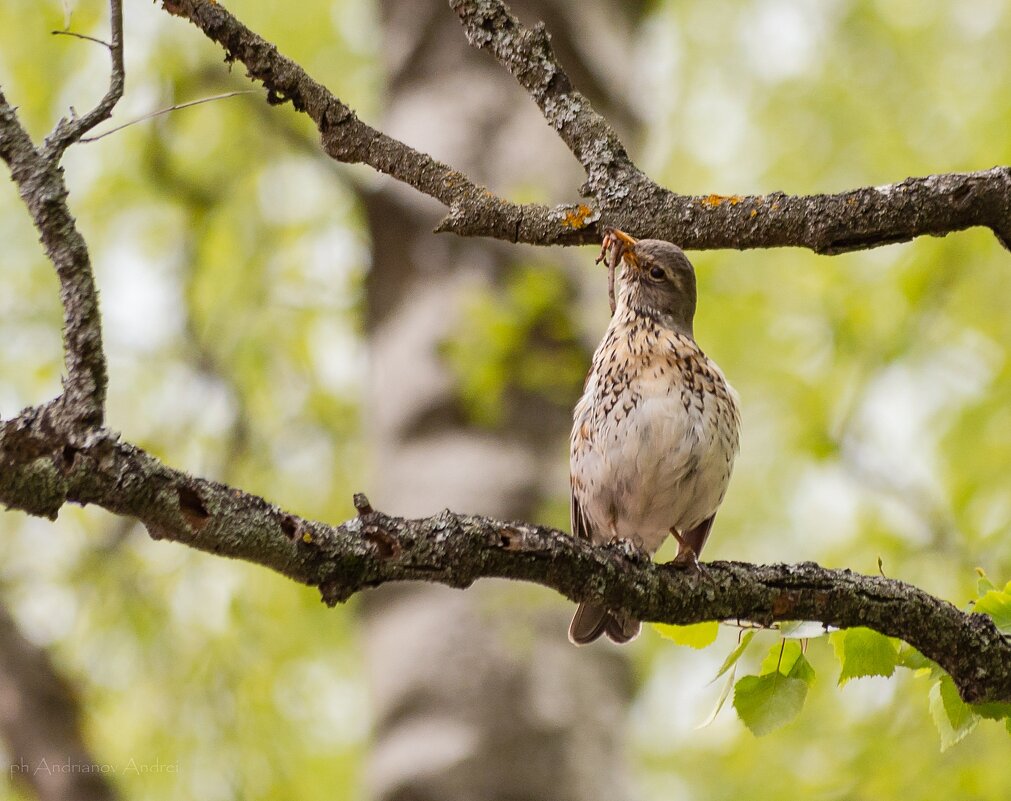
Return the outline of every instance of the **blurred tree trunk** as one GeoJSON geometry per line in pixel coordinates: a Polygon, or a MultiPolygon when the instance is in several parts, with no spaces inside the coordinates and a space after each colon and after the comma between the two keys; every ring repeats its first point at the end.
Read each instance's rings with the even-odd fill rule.
{"type": "Polygon", "coordinates": [[[81,713],[78,698],[72,687],[58,673],[47,652],[26,638],[5,606],[0,605],[0,734],[10,760],[10,777],[15,785],[19,785],[40,801],[113,801],[119,797],[105,775],[92,767],[98,764],[85,746],[81,729],[81,713]]]}
{"type": "MultiPolygon", "coordinates": [[[[429,585],[386,587],[364,597],[364,629],[376,712],[374,748],[368,770],[369,790],[376,801],[533,799],[618,801],[628,796],[623,744],[630,683],[625,657],[606,647],[577,650],[566,641],[567,608],[528,588],[487,581],[466,594],[429,585]]],[[[534,392],[510,391],[503,425],[481,428],[469,421],[453,377],[440,355],[443,342],[469,333],[460,318],[461,298],[477,291],[497,293],[520,257],[535,255],[516,247],[431,234],[442,209],[417,193],[385,181],[365,198],[374,251],[367,296],[372,378],[368,403],[376,477],[371,493],[378,508],[404,515],[426,515],[445,507],[516,519],[534,519],[544,498],[567,489],[564,466],[572,399],[550,401],[534,392]]],[[[388,94],[384,131],[447,161],[501,193],[536,186],[551,200],[572,200],[549,193],[581,183],[581,172],[524,92],[489,55],[472,50],[444,0],[383,0],[380,5],[388,94]]],[[[558,53],[578,85],[611,116],[628,127],[631,115],[616,103],[618,65],[593,62],[590,58],[621,58],[622,36],[634,21],[634,4],[600,0],[573,6],[557,2],[513,2],[511,6],[525,21],[546,20],[558,53]],[[590,40],[590,30],[600,30],[607,41],[590,40]]],[[[536,257],[562,261],[561,253],[540,251],[536,257]]]]}

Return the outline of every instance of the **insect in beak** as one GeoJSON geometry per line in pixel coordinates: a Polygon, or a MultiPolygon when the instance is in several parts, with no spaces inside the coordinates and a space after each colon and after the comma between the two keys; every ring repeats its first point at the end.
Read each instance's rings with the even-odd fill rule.
{"type": "Polygon", "coordinates": [[[607,227],[604,231],[603,250],[619,249],[620,257],[634,267],[639,267],[638,260],[633,250],[634,245],[638,242],[635,238],[617,228],[607,227]]]}
{"type": "Polygon", "coordinates": [[[632,249],[638,240],[620,230],[609,226],[604,229],[601,251],[595,263],[605,262],[608,269],[608,293],[611,312],[615,313],[616,305],[614,285],[615,271],[619,261],[624,260],[634,269],[639,269],[640,265],[637,257],[632,249]]]}

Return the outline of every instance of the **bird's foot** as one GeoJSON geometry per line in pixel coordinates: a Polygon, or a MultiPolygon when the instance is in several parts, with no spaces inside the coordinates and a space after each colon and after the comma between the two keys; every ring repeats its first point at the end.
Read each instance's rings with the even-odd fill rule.
{"type": "Polygon", "coordinates": [[[711,581],[713,580],[708,571],[699,561],[696,551],[683,537],[678,531],[672,530],[672,534],[678,543],[678,551],[674,559],[667,563],[668,567],[681,571],[690,571],[696,575],[711,581]]]}
{"type": "Polygon", "coordinates": [[[704,572],[703,568],[698,559],[696,552],[690,547],[681,546],[673,560],[669,563],[674,569],[691,570],[698,573],[704,572]]]}

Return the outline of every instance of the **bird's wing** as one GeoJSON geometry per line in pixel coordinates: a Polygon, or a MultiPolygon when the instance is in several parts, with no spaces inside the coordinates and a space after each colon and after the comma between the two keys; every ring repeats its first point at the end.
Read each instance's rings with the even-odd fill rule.
{"type": "Polygon", "coordinates": [[[589,523],[582,509],[577,495],[575,486],[572,486],[570,493],[570,520],[572,535],[578,538],[592,541],[592,530],[589,523]]]}

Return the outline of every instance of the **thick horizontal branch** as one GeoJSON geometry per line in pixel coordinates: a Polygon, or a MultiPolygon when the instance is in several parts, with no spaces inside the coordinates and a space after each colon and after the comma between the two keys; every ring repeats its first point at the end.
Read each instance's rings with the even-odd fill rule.
{"type": "Polygon", "coordinates": [[[490,51],[529,94],[586,171],[588,180],[583,192],[596,199],[600,218],[638,236],[666,239],[688,249],[733,248],[738,249],[797,246],[828,254],[863,249],[909,240],[924,234],[941,235],[974,226],[987,226],[1011,250],[1011,169],[1004,167],[973,173],[959,173],[913,178],[892,185],[863,188],[831,195],[791,196],[781,193],[753,196],[683,196],[656,184],[635,167],[611,126],[574,87],[553,52],[542,24],[529,30],[516,19],[501,0],[449,0],[473,46],[490,51]]]}
{"type": "Polygon", "coordinates": [[[319,587],[327,603],[342,602],[363,589],[394,581],[423,580],[462,588],[485,576],[530,581],[556,590],[574,601],[596,601],[627,610],[643,620],[680,624],[714,620],[747,620],[766,624],[783,620],[812,620],[839,627],[865,626],[906,641],[949,672],[967,701],[1011,700],[1011,643],[987,616],[963,613],[950,604],[902,582],[823,568],[813,564],[759,566],[725,562],[708,563],[705,576],[670,569],[620,547],[596,547],[551,528],[449,512],[414,521],[372,511],[360,495],[356,500],[359,516],[338,526],[302,519],[244,491],[177,472],[103,428],[82,439],[53,410],[33,409],[0,426],[0,502],[38,516],[55,517],[65,502],[93,505],[142,521],[153,537],[176,541],[205,551],[257,563],[303,583],[319,587]]]}
{"type": "Polygon", "coordinates": [[[613,129],[573,85],[552,50],[544,27],[526,29],[499,0],[451,0],[471,43],[494,54],[538,104],[545,117],[586,170],[587,181],[580,191],[589,199],[552,208],[536,204],[519,205],[496,196],[461,173],[360,121],[352,110],[297,65],[212,0],[162,0],[166,10],[190,20],[226,51],[226,60],[243,62],[252,78],[262,81],[273,104],[288,101],[314,119],[326,152],[337,161],[366,164],[445,204],[449,212],[437,230],[539,245],[582,244],[597,242],[601,224],[616,225],[634,234],[670,240],[687,249],[801,247],[828,254],[868,248],[909,240],[922,235],[942,235],[974,226],[987,226],[1011,249],[1011,168],[999,167],[984,171],[909,178],[899,183],[832,194],[793,196],[778,192],[756,196],[681,195],[654,183],[634,165],[613,129]]]}

